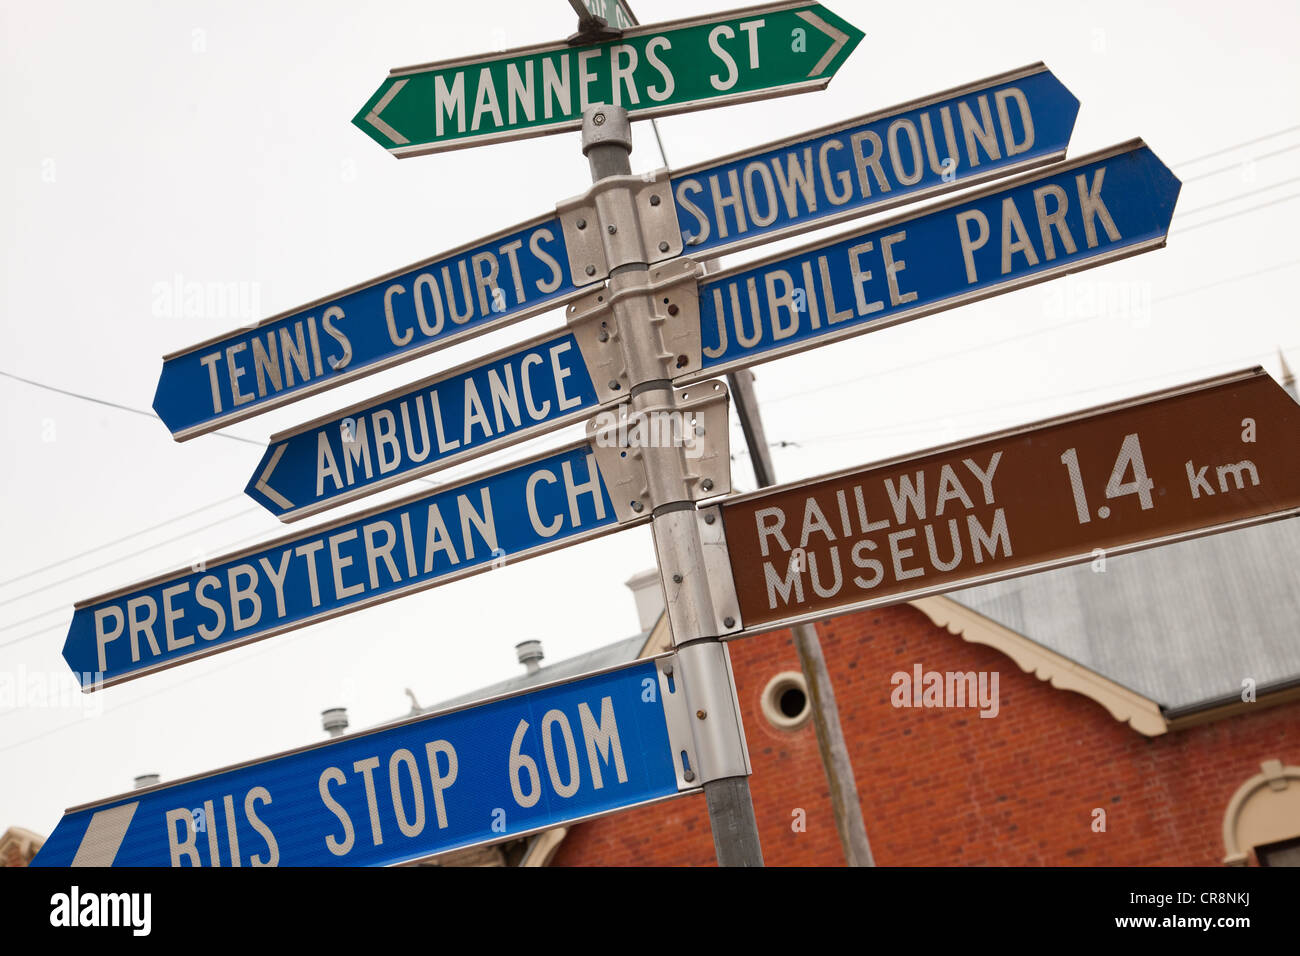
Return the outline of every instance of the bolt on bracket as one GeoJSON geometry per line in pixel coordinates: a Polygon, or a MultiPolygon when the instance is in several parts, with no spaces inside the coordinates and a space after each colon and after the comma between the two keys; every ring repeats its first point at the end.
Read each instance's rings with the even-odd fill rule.
{"type": "Polygon", "coordinates": [[[567,38],[566,43],[571,46],[599,43],[619,38],[623,35],[622,29],[610,25],[605,18],[592,13],[582,0],[570,0],[570,4],[578,16],[578,31],[567,38]]]}
{"type": "Polygon", "coordinates": [[[720,507],[715,504],[700,509],[695,513],[703,549],[706,577],[716,617],[716,633],[724,638],[742,630],[744,625],[741,617],[739,601],[732,572],[720,507]]]}
{"type": "Polygon", "coordinates": [[[661,579],[673,642],[690,641],[702,636],[730,640],[743,630],[739,601],[730,563],[724,530],[717,505],[708,505],[697,509],[668,512],[658,517],[653,526],[653,536],[657,547],[674,556],[661,570],[661,579]]]}
{"type": "Polygon", "coordinates": [[[679,791],[697,789],[702,785],[701,770],[696,754],[695,738],[690,721],[690,714],[680,666],[677,655],[657,659],[659,691],[665,715],[679,791]]]}
{"type": "Polygon", "coordinates": [[[606,278],[613,266],[634,262],[653,264],[680,256],[684,247],[673,202],[668,170],[661,169],[646,174],[613,176],[599,180],[585,194],[556,203],[569,261],[570,272],[575,286],[581,287],[606,278]],[[632,202],[619,201],[618,193],[628,193],[632,202]],[[628,214],[634,207],[635,216],[628,214]]]}
{"type": "Polygon", "coordinates": [[[645,286],[612,291],[604,287],[592,291],[567,306],[567,322],[575,337],[592,379],[599,402],[605,403],[627,397],[631,386],[612,309],[616,300],[635,295],[644,295],[652,299],[651,320],[658,328],[660,345],[658,355],[663,379],[672,379],[702,369],[702,352],[697,281],[702,269],[694,260],[682,258],[650,268],[645,286]]]}
{"type": "Polygon", "coordinates": [[[652,512],[658,506],[677,501],[696,501],[730,493],[730,468],[727,388],[722,381],[711,381],[673,390],[671,403],[653,404],[632,412],[627,402],[602,411],[586,423],[588,438],[620,524],[652,512]],[[647,450],[667,448],[682,456],[681,484],[653,494],[647,474],[645,459],[647,450]]]}

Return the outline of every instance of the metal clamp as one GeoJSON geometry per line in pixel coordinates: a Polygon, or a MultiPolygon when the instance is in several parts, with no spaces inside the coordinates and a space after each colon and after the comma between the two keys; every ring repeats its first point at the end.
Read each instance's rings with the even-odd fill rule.
{"type": "Polygon", "coordinates": [[[718,506],[697,509],[672,511],[657,516],[653,528],[656,547],[663,556],[660,570],[670,628],[675,643],[687,644],[702,637],[729,640],[744,629],[718,506]]]}
{"type": "Polygon", "coordinates": [[[652,404],[633,411],[627,402],[597,413],[587,424],[587,435],[619,522],[631,521],[664,504],[705,499],[730,493],[730,470],[728,412],[728,390],[722,381],[712,381],[673,390],[671,403],[652,404]],[[653,494],[648,478],[645,456],[648,449],[672,449],[683,458],[680,481],[653,494]]]}
{"type": "Polygon", "coordinates": [[[751,775],[752,770],[729,655],[724,645],[716,641],[693,643],[678,649],[676,655],[684,680],[687,701],[693,718],[692,727],[701,780],[705,783],[722,778],[751,775]]]}
{"type": "Polygon", "coordinates": [[[702,369],[702,353],[697,282],[702,269],[694,260],[682,258],[651,268],[645,286],[614,291],[606,288],[594,290],[567,306],[567,321],[578,343],[601,403],[617,400],[627,395],[631,386],[612,311],[613,303],[630,295],[644,295],[652,299],[651,321],[658,326],[661,347],[657,356],[661,365],[663,379],[671,379],[702,369]]]}
{"type": "Polygon", "coordinates": [[[622,29],[610,25],[605,18],[596,15],[590,11],[582,0],[570,0],[570,4],[578,15],[578,31],[569,37],[565,42],[571,46],[583,45],[604,42],[621,37],[623,33],[622,29]]]}
{"type": "Polygon", "coordinates": [[[720,506],[712,505],[696,512],[704,558],[705,571],[715,616],[715,633],[725,638],[743,629],[738,596],[732,572],[720,506]]]}
{"type": "Polygon", "coordinates": [[[596,183],[584,194],[556,204],[569,260],[570,272],[576,287],[606,279],[612,267],[630,262],[653,264],[680,256],[684,247],[673,202],[668,170],[661,169],[641,175],[607,176],[596,183]],[[632,202],[621,201],[620,195],[626,193],[632,202]]]}
{"type": "Polygon", "coordinates": [[[675,655],[656,660],[659,687],[679,790],[695,789],[700,787],[702,783],[690,712],[678,659],[675,655]]]}

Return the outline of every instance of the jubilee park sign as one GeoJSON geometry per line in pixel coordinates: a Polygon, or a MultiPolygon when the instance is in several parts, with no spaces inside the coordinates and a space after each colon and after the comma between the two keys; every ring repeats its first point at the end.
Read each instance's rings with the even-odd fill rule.
{"type": "Polygon", "coordinates": [[[683,380],[727,371],[940,311],[1163,246],[1181,184],[1141,141],[1132,142],[950,200],[918,214],[904,215],[788,253],[721,273],[700,284],[699,319],[703,367],[683,380]]]}
{"type": "Polygon", "coordinates": [[[164,358],[154,409],[179,441],[551,309],[564,309],[564,325],[274,435],[245,490],[282,521],[294,521],[564,427],[584,425],[586,438],[77,604],[63,654],[88,692],[633,526],[651,526],[675,651],[666,656],[383,728],[69,810],[37,860],[48,865],[393,865],[700,790],[705,791],[720,865],[762,864],[748,787],[749,759],[725,642],[790,624],[1300,514],[1300,407],[1258,368],[812,480],[731,496],[727,389],[715,376],[1163,247],[1181,184],[1140,139],[1064,161],[1079,103],[1041,63],[680,170],[632,175],[630,120],[825,87],[863,35],[820,4],[777,3],[575,41],[393,70],[353,122],[392,154],[402,157],[580,128],[594,186],[542,216],[164,358]],[[777,254],[707,275],[699,261],[891,209],[890,215],[777,254]]]}

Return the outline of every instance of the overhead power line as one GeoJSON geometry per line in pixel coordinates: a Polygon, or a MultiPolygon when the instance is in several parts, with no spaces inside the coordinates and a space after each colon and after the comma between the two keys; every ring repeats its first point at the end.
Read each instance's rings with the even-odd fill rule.
{"type": "MultiPolygon", "coordinates": [[[[1231,359],[1220,359],[1213,363],[1127,380],[1123,382],[1113,382],[1065,393],[1060,393],[1042,398],[1010,402],[992,406],[985,406],[971,412],[961,413],[967,415],[1044,404],[1061,399],[1103,391],[1114,388],[1155,383],[1173,375],[1189,375],[1219,369],[1227,362],[1234,363],[1259,359],[1259,351],[1252,351],[1231,359]]],[[[867,437],[884,437],[907,433],[927,425],[941,424],[959,416],[942,416],[897,424],[888,428],[870,429],[801,438],[804,443],[832,442],[867,437]]],[[[1298,343],[1283,347],[1288,350],[1300,347],[1298,343]]]]}
{"type": "MultiPolygon", "coordinates": [[[[1079,318],[989,341],[985,341],[970,347],[924,358],[917,361],[891,367],[872,374],[879,376],[906,371],[1021,340],[1058,331],[1065,328],[1096,321],[1096,316],[1087,315],[1079,318]]],[[[1300,265],[1300,256],[1246,273],[1223,278],[1207,284],[1156,297],[1151,300],[1153,304],[1208,290],[1217,287],[1300,265]]],[[[765,399],[768,405],[859,383],[860,377],[838,380],[765,399]]]]}
{"type": "MultiPolygon", "coordinates": [[[[237,550],[247,544],[260,539],[264,538],[264,532],[260,531],[252,535],[246,536],[211,549],[205,549],[205,552],[209,552],[216,555],[224,555],[237,550]]],[[[61,605],[20,621],[4,625],[0,625],[0,630],[9,630],[51,614],[63,612],[67,610],[67,605],[61,605]]],[[[136,556],[154,549],[167,543],[173,542],[187,536],[194,532],[192,531],[185,534],[169,540],[169,542],[160,542],[156,545],[128,557],[136,556]]],[[[87,569],[86,571],[74,576],[67,580],[73,580],[93,571],[110,565],[106,565],[93,569],[87,569]]],[[[19,643],[27,638],[22,638],[4,643],[0,643],[0,648],[13,644],[19,643]]],[[[170,567],[162,569],[159,573],[164,573],[175,570],[174,565],[170,567]]],[[[156,576],[151,574],[141,576],[146,579],[156,576]]],[[[42,632],[38,631],[31,636],[42,632]]],[[[52,627],[62,626],[60,625],[54,625],[52,627]]],[[[194,529],[195,531],[204,529],[194,529]]]]}
{"type": "Polygon", "coordinates": [[[61,623],[47,626],[41,629],[18,638],[0,642],[0,649],[19,644],[43,634],[63,628],[65,626],[61,623]]]}
{"type": "Polygon", "coordinates": [[[1216,157],[1246,146],[1254,145],[1300,129],[1300,125],[1294,125],[1255,138],[1217,149],[1211,152],[1175,163],[1174,167],[1189,165],[1207,159],[1216,157]]]}
{"type": "MultiPolygon", "coordinates": [[[[193,681],[210,677],[212,673],[246,663],[250,660],[279,647],[283,647],[295,640],[304,636],[309,632],[301,630],[295,633],[281,636],[275,643],[268,642],[258,649],[249,649],[246,653],[219,665],[214,666],[210,669],[176,681],[176,682],[114,705],[105,709],[104,716],[111,716],[145,700],[170,692],[193,681]]],[[[84,718],[79,718],[71,722],[63,724],[34,735],[0,746],[0,753],[34,742],[75,727],[84,725],[84,718]]],[[[323,622],[326,627],[335,622],[323,622]]]]}
{"type": "MultiPolygon", "coordinates": [[[[207,504],[194,510],[143,529],[114,539],[77,554],[23,573],[0,583],[0,587],[16,582],[54,568],[87,555],[101,551],[151,531],[156,530],[217,506],[244,496],[236,495],[207,504]]],[[[61,388],[1,370],[0,375],[25,384],[67,396],[157,420],[155,413],[61,388]]],[[[263,449],[267,447],[267,443],[219,431],[215,431],[214,435],[252,445],[263,449]]],[[[441,482],[427,477],[413,479],[436,488],[441,482]]],[[[0,625],[0,630],[33,620],[41,613],[16,624],[0,625]]],[[[256,509],[230,516],[238,517],[245,513],[253,513],[256,509]]],[[[1,606],[19,598],[15,598],[0,602],[1,606]]],[[[156,547],[170,542],[159,542],[156,547]]]]}
{"type": "Polygon", "coordinates": [[[1179,215],[1183,217],[1196,214],[1206,210],[1234,202],[1287,185],[1300,181],[1300,176],[1287,179],[1272,183],[1257,189],[1251,190],[1190,209],[1177,211],[1179,215]]]}
{"type": "Polygon", "coordinates": [[[180,534],[128,554],[119,556],[105,563],[83,570],[72,575],[0,601],[0,607],[4,607],[32,596],[78,579],[96,571],[111,567],[123,561],[138,557],[165,545],[177,542],[200,532],[223,525],[234,519],[258,512],[259,508],[248,508],[194,529],[190,529],[180,534]]]}
{"type": "Polygon", "coordinates": [[[1181,234],[1242,215],[1271,207],[1300,197],[1300,193],[1292,193],[1274,200],[1221,216],[1206,220],[1187,226],[1180,226],[1177,230],[1177,234],[1181,234]]]}
{"type": "MultiPolygon", "coordinates": [[[[62,388],[17,375],[0,369],[0,376],[24,383],[31,386],[137,415],[144,416],[156,421],[157,417],[153,411],[140,409],[115,402],[62,388]]],[[[216,430],[213,434],[220,437],[264,448],[266,443],[216,430]]]]}
{"type": "Polygon", "coordinates": [[[109,542],[29,571],[15,577],[0,582],[0,587],[4,587],[40,573],[103,550],[113,545],[148,533],[193,516],[212,508],[245,497],[241,494],[236,494],[158,523],[109,542]]]}
{"type": "Polygon", "coordinates": [[[62,606],[57,608],[51,609],[31,616],[22,620],[6,624],[0,625],[0,630],[7,630],[19,627],[23,625],[58,612],[66,611],[66,607],[62,606]]]}
{"type": "Polygon", "coordinates": [[[1220,167],[1213,170],[1188,177],[1183,177],[1181,181],[1185,184],[1205,179],[1228,172],[1240,171],[1245,164],[1260,161],[1300,149],[1300,142],[1266,153],[1244,159],[1232,164],[1220,167]]]}

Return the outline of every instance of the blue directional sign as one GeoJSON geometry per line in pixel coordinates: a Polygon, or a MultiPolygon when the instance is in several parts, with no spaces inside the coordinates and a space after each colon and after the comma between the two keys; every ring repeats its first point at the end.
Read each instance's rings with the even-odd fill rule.
{"type": "Polygon", "coordinates": [[[152,407],[178,441],[191,438],[313,393],[562,304],[580,293],[573,283],[562,227],[553,215],[427,260],[166,357],[152,407]]]}
{"type": "Polygon", "coordinates": [[[650,659],[604,673],[449,712],[421,717],[67,811],[33,862],[33,866],[378,866],[409,862],[454,849],[501,841],[581,819],[695,791],[681,780],[675,755],[691,745],[672,736],[668,715],[684,706],[684,692],[650,659]]]}
{"type": "MultiPolygon", "coordinates": [[[[1041,63],[672,174],[678,225],[691,256],[718,255],[1041,165],[1064,157],[1079,103],[1041,63]]],[[[551,214],[165,357],[153,407],[177,440],[188,439],[570,301],[601,274],[574,278],[561,219],[551,214]]]]}
{"type": "Polygon", "coordinates": [[[679,225],[688,254],[697,258],[729,252],[1031,168],[1061,159],[1068,145],[1080,103],[1042,63],[883,110],[818,131],[678,171],[671,178],[679,225]]]}
{"type": "Polygon", "coordinates": [[[678,378],[680,384],[867,332],[1164,246],[1181,183],[1139,139],[906,216],[708,277],[699,284],[703,368],[678,378]]]}
{"type": "Polygon", "coordinates": [[[589,442],[580,442],[530,460],[385,505],[78,604],[62,653],[85,689],[96,689],[437,585],[505,563],[544,553],[647,520],[649,514],[620,524],[589,442]]]}
{"type": "Polygon", "coordinates": [[[354,498],[578,421],[600,403],[579,345],[572,333],[560,332],[541,337],[273,437],[246,488],[248,494],[283,520],[294,520],[354,498]]]}

